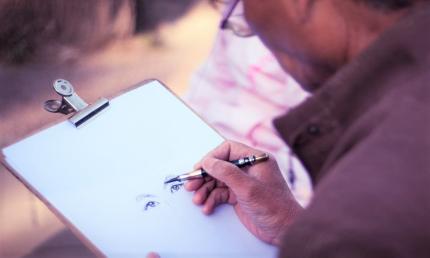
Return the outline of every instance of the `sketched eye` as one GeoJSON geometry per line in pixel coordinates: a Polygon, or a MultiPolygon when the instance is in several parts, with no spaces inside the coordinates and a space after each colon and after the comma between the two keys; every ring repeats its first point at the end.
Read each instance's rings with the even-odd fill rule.
{"type": "Polygon", "coordinates": [[[155,201],[150,201],[146,203],[144,209],[146,211],[149,209],[156,207],[160,204],[159,202],[155,201]]]}
{"type": "Polygon", "coordinates": [[[174,184],[170,186],[170,192],[173,193],[177,192],[178,191],[182,188],[184,184],[182,183],[180,184],[174,184]]]}
{"type": "Polygon", "coordinates": [[[141,194],[136,197],[136,201],[144,203],[143,210],[144,211],[146,211],[152,208],[154,208],[160,205],[160,202],[154,200],[159,200],[157,196],[149,194],[141,194]]]}

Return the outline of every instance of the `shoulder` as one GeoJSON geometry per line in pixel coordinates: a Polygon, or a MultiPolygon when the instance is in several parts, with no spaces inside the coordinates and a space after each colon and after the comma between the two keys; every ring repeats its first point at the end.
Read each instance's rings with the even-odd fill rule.
{"type": "MultiPolygon", "coordinates": [[[[430,251],[426,246],[426,239],[430,239],[430,223],[427,219],[430,215],[430,131],[430,121],[428,101],[428,89],[418,87],[406,91],[394,101],[389,95],[378,104],[385,113],[376,112],[378,120],[372,119],[373,129],[332,165],[316,187],[314,198],[309,206],[292,226],[287,234],[284,249],[285,257],[315,257],[430,257],[430,251]],[[296,246],[302,246],[305,250],[295,250],[296,246]]],[[[376,115],[369,113],[369,118],[376,115]]]]}

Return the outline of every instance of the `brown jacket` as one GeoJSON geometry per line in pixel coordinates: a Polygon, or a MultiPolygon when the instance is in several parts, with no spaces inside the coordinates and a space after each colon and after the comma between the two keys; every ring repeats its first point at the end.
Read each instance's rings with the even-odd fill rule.
{"type": "Polygon", "coordinates": [[[315,185],[315,193],[311,204],[291,226],[286,234],[281,253],[281,257],[301,258],[307,257],[336,258],[373,257],[377,258],[392,257],[430,258],[430,4],[420,7],[382,35],[366,52],[345,67],[315,93],[311,98],[287,115],[276,119],[274,123],[284,140],[290,145],[309,171],[315,185]]]}

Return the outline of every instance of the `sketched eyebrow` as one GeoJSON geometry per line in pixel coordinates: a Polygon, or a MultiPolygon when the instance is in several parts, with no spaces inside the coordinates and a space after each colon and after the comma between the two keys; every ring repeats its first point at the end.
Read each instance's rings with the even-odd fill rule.
{"type": "Polygon", "coordinates": [[[150,194],[140,194],[142,195],[138,195],[136,198],[136,201],[141,201],[148,198],[157,198],[157,196],[150,194]]]}

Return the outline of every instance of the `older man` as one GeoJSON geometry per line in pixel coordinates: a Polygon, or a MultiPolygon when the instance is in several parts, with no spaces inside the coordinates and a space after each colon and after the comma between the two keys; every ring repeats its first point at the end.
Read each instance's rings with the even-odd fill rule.
{"type": "MultiPolygon", "coordinates": [[[[257,34],[275,55],[280,63],[303,87],[312,93],[312,97],[287,115],[276,119],[274,123],[285,142],[290,145],[311,174],[315,189],[313,200],[306,209],[302,209],[283,182],[276,164],[273,160],[242,170],[225,161],[260,152],[239,143],[227,142],[207,155],[196,167],[202,167],[211,175],[211,179],[190,181],[186,186],[188,190],[195,191],[194,202],[202,206],[205,213],[210,214],[220,203],[232,204],[243,224],[258,238],[281,247],[281,257],[430,257],[429,241],[430,237],[430,135],[429,99],[430,83],[430,1],[408,0],[244,0],[231,2],[232,7],[243,4],[246,18],[253,32],[257,34]]],[[[234,29],[237,34],[248,35],[248,31],[235,24],[227,17],[223,27],[234,29]]]]}

